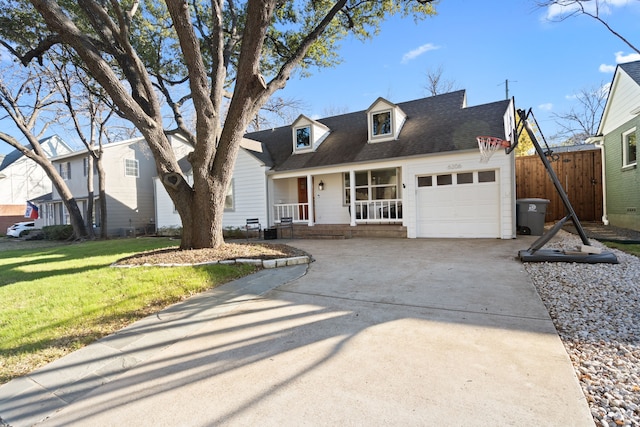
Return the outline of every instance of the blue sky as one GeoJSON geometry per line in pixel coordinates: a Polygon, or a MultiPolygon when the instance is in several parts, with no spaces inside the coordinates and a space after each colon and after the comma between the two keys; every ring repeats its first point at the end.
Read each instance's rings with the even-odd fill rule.
{"type": "MultiPolygon", "coordinates": [[[[377,97],[382,96],[393,102],[402,102],[426,96],[427,72],[442,67],[444,79],[454,81],[458,89],[466,89],[468,105],[476,105],[505,99],[505,81],[509,79],[509,96],[514,96],[518,108],[533,109],[544,134],[548,137],[557,132],[551,113],[569,112],[575,92],[610,82],[617,62],[640,59],[640,55],[629,56],[633,51],[606,30],[603,25],[586,16],[577,16],[561,22],[551,22],[545,17],[550,11],[537,8],[533,0],[490,0],[486,1],[456,0],[441,0],[437,7],[438,15],[415,24],[411,19],[395,18],[385,23],[379,36],[370,42],[351,41],[343,43],[343,63],[335,68],[317,71],[306,80],[291,79],[283,94],[301,99],[309,104],[308,116],[322,117],[332,110],[355,111],[366,109],[377,97]]],[[[603,16],[613,27],[636,44],[640,46],[640,1],[617,0],[610,7],[610,13],[603,16]]]]}
{"type": "MultiPolygon", "coordinates": [[[[306,103],[301,113],[314,118],[366,109],[380,96],[397,103],[427,96],[427,71],[442,67],[444,79],[454,81],[457,89],[466,89],[468,105],[472,106],[505,99],[505,81],[509,79],[509,96],[514,96],[518,108],[533,109],[544,134],[549,137],[558,130],[550,114],[568,112],[576,92],[611,82],[616,63],[639,59],[623,42],[607,31],[603,25],[586,16],[576,16],[560,22],[551,22],[545,17],[550,11],[537,8],[534,0],[441,0],[437,6],[438,15],[416,23],[410,18],[393,18],[384,24],[379,35],[370,41],[345,40],[339,53],[344,61],[335,68],[315,70],[305,79],[291,78],[286,88],[276,95],[298,99],[306,103]]],[[[636,0],[609,0],[605,20],[633,43],[640,46],[640,3],[636,0]]],[[[12,148],[0,141],[0,155],[9,152],[12,148]]],[[[4,119],[0,124],[5,131],[12,128],[4,119]]]]}

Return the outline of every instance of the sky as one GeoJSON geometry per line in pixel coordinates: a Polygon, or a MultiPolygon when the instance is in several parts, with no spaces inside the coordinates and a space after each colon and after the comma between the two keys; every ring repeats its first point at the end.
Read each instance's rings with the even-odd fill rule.
{"type": "MultiPolygon", "coordinates": [[[[342,42],[339,52],[343,62],[334,68],[315,70],[307,78],[291,77],[286,88],[275,95],[300,100],[304,105],[299,113],[315,118],[356,111],[366,110],[379,96],[397,104],[430,95],[426,89],[428,72],[441,68],[443,79],[454,82],[455,89],[465,89],[469,107],[507,98],[505,84],[508,80],[508,97],[514,97],[517,108],[532,109],[547,140],[559,130],[552,115],[568,112],[575,103],[575,94],[584,89],[594,88],[611,83],[616,64],[640,59],[629,47],[611,33],[600,23],[586,16],[575,16],[559,22],[554,10],[537,8],[535,0],[441,0],[436,5],[437,15],[415,23],[412,18],[393,17],[383,24],[379,35],[366,42],[349,39],[342,42]]],[[[614,29],[634,43],[640,46],[640,0],[608,0],[601,15],[614,29]]],[[[6,120],[0,120],[0,128],[7,131],[13,127],[6,120]]],[[[6,154],[12,148],[0,141],[0,154],[6,154]]]]}

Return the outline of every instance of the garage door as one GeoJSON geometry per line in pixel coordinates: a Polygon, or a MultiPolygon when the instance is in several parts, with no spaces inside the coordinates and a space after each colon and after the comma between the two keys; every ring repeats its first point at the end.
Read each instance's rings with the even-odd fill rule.
{"type": "Polygon", "coordinates": [[[500,206],[498,172],[494,170],[417,176],[417,237],[482,238],[500,238],[500,206]]]}

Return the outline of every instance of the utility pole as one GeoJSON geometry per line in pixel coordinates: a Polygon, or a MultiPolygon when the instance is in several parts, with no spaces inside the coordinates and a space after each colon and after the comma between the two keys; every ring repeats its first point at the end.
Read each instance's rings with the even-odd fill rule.
{"type": "MultiPolygon", "coordinates": [[[[509,80],[507,79],[506,78],[504,83],[505,87],[505,99],[509,100],[509,80]]],[[[511,81],[514,82],[518,82],[516,81],[511,81]]]]}

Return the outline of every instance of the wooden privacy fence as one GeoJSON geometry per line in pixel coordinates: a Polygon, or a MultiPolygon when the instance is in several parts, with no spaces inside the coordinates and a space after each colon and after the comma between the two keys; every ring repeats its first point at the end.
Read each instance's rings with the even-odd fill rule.
{"type": "MultiPolygon", "coordinates": [[[[551,164],[569,199],[580,221],[601,221],[603,212],[602,187],[602,173],[601,154],[599,149],[558,153],[553,153],[554,160],[551,164]]],[[[516,157],[516,195],[517,199],[526,198],[541,198],[550,200],[545,217],[545,222],[554,222],[566,216],[565,208],[541,160],[538,155],[516,157]]]]}

